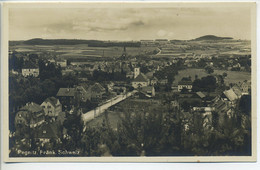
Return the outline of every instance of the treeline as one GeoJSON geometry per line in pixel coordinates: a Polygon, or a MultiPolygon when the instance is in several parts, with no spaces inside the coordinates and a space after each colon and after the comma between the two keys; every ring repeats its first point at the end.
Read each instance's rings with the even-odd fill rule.
{"type": "Polygon", "coordinates": [[[178,62],[171,65],[165,67],[160,70],[155,72],[153,75],[154,76],[160,80],[163,79],[167,78],[166,79],[168,80],[168,84],[172,84],[172,83],[174,80],[175,75],[177,75],[179,70],[181,70],[183,65],[183,61],[181,60],[178,61],[178,62]]]}
{"type": "Polygon", "coordinates": [[[102,71],[103,70],[94,70],[93,72],[93,76],[92,74],[91,80],[99,82],[106,81],[125,81],[127,80],[126,75],[126,73],[122,68],[120,72],[116,72],[112,71],[111,73],[102,71]]]}
{"type": "MultiPolygon", "coordinates": [[[[46,39],[36,38],[34,39],[28,40],[23,42],[23,44],[30,45],[73,45],[86,44],[90,47],[109,47],[113,46],[126,47],[140,47],[142,43],[138,42],[108,42],[97,40],[87,40],[69,39],[46,39]]],[[[12,42],[11,44],[13,44],[12,42]]]]}

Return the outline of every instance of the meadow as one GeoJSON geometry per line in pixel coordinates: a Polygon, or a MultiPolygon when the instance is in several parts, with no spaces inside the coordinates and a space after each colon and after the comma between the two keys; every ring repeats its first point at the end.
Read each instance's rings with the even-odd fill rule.
{"type": "MultiPolygon", "coordinates": [[[[245,80],[251,80],[251,73],[248,72],[234,71],[216,70],[215,69],[213,74],[221,75],[225,72],[227,73],[227,77],[224,80],[226,85],[228,85],[231,83],[236,83],[241,82],[245,80]]],[[[199,78],[204,77],[208,75],[204,69],[198,69],[190,68],[192,69],[187,69],[179,71],[179,74],[175,76],[174,85],[177,85],[180,80],[184,77],[189,77],[189,75],[192,79],[193,80],[195,79],[195,75],[199,76],[197,77],[199,78]]]]}

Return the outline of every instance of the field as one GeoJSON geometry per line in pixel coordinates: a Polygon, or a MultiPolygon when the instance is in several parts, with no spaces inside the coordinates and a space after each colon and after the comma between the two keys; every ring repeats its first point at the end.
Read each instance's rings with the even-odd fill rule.
{"type": "MultiPolygon", "coordinates": [[[[118,57],[122,55],[123,51],[123,47],[89,47],[86,45],[18,45],[16,46],[10,46],[10,50],[12,51],[14,50],[18,52],[41,53],[45,53],[47,52],[55,54],[53,55],[57,55],[61,58],[68,59],[76,57],[78,58],[82,58],[91,56],[96,57],[118,57]]],[[[126,47],[126,53],[129,55],[133,56],[141,54],[146,54],[144,53],[150,52],[156,49],[155,47],[126,47]]]]}
{"type": "MultiPolygon", "coordinates": [[[[225,71],[227,73],[227,77],[225,79],[225,84],[227,85],[231,83],[235,83],[244,81],[245,80],[251,80],[251,74],[247,72],[233,71],[216,70],[215,69],[213,74],[218,74],[222,75],[225,71]]],[[[177,85],[180,80],[184,77],[189,77],[190,75],[193,81],[195,79],[195,75],[198,75],[198,78],[204,77],[208,75],[205,71],[204,69],[187,69],[179,71],[179,74],[175,76],[174,85],[177,85]]]]}

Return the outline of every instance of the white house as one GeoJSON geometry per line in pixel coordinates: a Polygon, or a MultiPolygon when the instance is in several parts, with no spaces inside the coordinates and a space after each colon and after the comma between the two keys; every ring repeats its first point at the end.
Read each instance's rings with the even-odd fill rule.
{"type": "Polygon", "coordinates": [[[32,64],[26,64],[22,69],[22,75],[25,77],[31,76],[36,77],[40,76],[39,75],[39,67],[36,66],[32,64]]]}
{"type": "Polygon", "coordinates": [[[192,81],[191,80],[187,78],[183,78],[178,84],[178,91],[182,91],[183,88],[184,90],[184,88],[188,90],[189,91],[193,90],[192,89],[192,81]]]}
{"type": "Polygon", "coordinates": [[[62,106],[59,100],[60,99],[56,99],[55,97],[50,97],[46,99],[41,105],[41,108],[42,106],[45,113],[45,115],[52,117],[57,117],[59,114],[60,113],[62,112],[62,106]]]}
{"type": "Polygon", "coordinates": [[[140,73],[132,82],[132,86],[135,88],[139,88],[148,86],[149,84],[149,79],[142,73],[140,73]]]}

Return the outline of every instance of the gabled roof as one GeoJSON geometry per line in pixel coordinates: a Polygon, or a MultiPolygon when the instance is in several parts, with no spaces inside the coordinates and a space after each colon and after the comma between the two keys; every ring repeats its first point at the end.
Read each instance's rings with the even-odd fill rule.
{"type": "Polygon", "coordinates": [[[89,89],[91,92],[95,92],[99,93],[105,91],[105,89],[101,84],[97,83],[95,83],[95,84],[89,87],[89,89]]]}
{"type": "Polygon", "coordinates": [[[57,128],[58,129],[56,124],[54,123],[46,123],[48,124],[44,124],[37,129],[36,138],[45,138],[49,139],[54,138],[58,138],[58,132],[57,128]]]}
{"type": "Polygon", "coordinates": [[[57,96],[62,97],[74,97],[75,95],[75,88],[60,88],[57,94],[57,96]]]}
{"type": "Polygon", "coordinates": [[[135,82],[148,82],[148,78],[142,73],[141,73],[132,81],[135,82]]]}
{"type": "Polygon", "coordinates": [[[48,102],[52,104],[50,105],[56,106],[59,100],[54,97],[50,97],[48,98],[43,102],[48,102]]]}
{"type": "Polygon", "coordinates": [[[228,100],[233,101],[237,99],[238,97],[232,89],[228,90],[227,90],[223,92],[224,94],[228,99],[228,100]]]}
{"type": "Polygon", "coordinates": [[[41,106],[33,102],[29,103],[28,102],[25,106],[20,109],[21,110],[25,110],[33,113],[42,111],[43,110],[41,106]]]}

